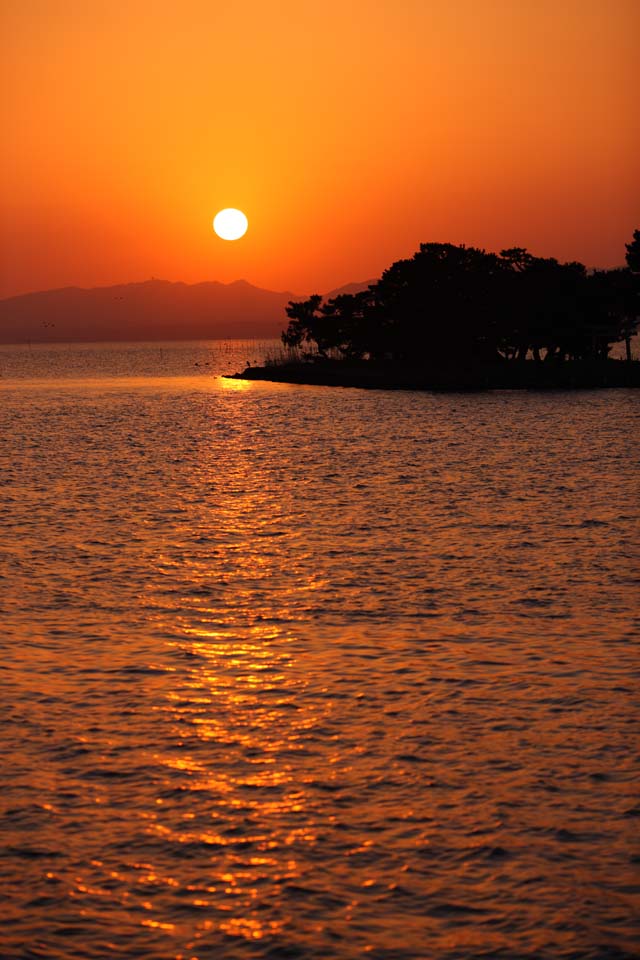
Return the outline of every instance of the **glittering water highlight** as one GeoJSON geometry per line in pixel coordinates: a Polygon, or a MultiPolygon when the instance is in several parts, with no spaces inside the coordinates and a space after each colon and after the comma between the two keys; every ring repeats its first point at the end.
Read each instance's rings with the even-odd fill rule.
{"type": "Polygon", "coordinates": [[[0,866],[6,918],[0,937],[6,958],[144,958],[150,960],[285,958],[408,960],[419,958],[632,958],[638,945],[638,727],[637,398],[632,391],[442,395],[294,387],[219,379],[261,355],[264,344],[229,344],[0,348],[2,696],[1,731],[4,843],[0,866]]]}

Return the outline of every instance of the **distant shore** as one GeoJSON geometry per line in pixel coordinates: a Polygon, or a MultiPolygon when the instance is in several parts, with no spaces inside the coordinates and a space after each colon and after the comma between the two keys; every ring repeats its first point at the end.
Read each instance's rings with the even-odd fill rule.
{"type": "Polygon", "coordinates": [[[442,391],[478,391],[498,389],[587,389],[640,388],[640,362],[609,359],[605,361],[575,360],[558,363],[538,363],[534,361],[477,364],[443,365],[438,367],[408,366],[382,362],[329,360],[250,366],[240,373],[233,374],[228,379],[235,379],[313,385],[375,389],[442,391]]]}

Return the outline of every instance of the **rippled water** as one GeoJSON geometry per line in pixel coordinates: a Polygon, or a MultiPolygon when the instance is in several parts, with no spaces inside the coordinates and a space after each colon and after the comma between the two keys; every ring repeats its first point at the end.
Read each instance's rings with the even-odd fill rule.
{"type": "Polygon", "coordinates": [[[3,825],[0,883],[5,895],[2,958],[141,958],[159,960],[503,958],[632,958],[639,949],[634,914],[640,888],[638,729],[638,396],[633,392],[434,394],[375,392],[227,381],[216,377],[259,357],[263,344],[0,348],[1,622],[3,825]]]}

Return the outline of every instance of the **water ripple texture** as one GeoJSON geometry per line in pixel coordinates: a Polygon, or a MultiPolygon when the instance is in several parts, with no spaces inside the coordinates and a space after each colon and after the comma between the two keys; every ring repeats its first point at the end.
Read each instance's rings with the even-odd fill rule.
{"type": "Polygon", "coordinates": [[[637,916],[640,887],[638,723],[638,400],[633,392],[438,394],[349,390],[228,381],[218,377],[259,359],[265,345],[233,343],[0,348],[0,543],[2,820],[0,956],[7,959],[288,960],[481,960],[623,960],[639,955],[637,916]]]}

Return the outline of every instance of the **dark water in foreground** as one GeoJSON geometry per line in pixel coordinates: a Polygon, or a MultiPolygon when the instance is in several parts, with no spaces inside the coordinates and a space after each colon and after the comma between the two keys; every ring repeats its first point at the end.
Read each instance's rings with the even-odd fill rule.
{"type": "Polygon", "coordinates": [[[634,915],[640,889],[638,721],[638,397],[631,391],[449,395],[352,391],[225,381],[213,374],[239,369],[259,345],[182,345],[142,347],[0,348],[0,460],[2,537],[0,738],[4,843],[0,864],[2,958],[141,958],[159,960],[503,958],[632,958],[639,950],[634,915]]]}

